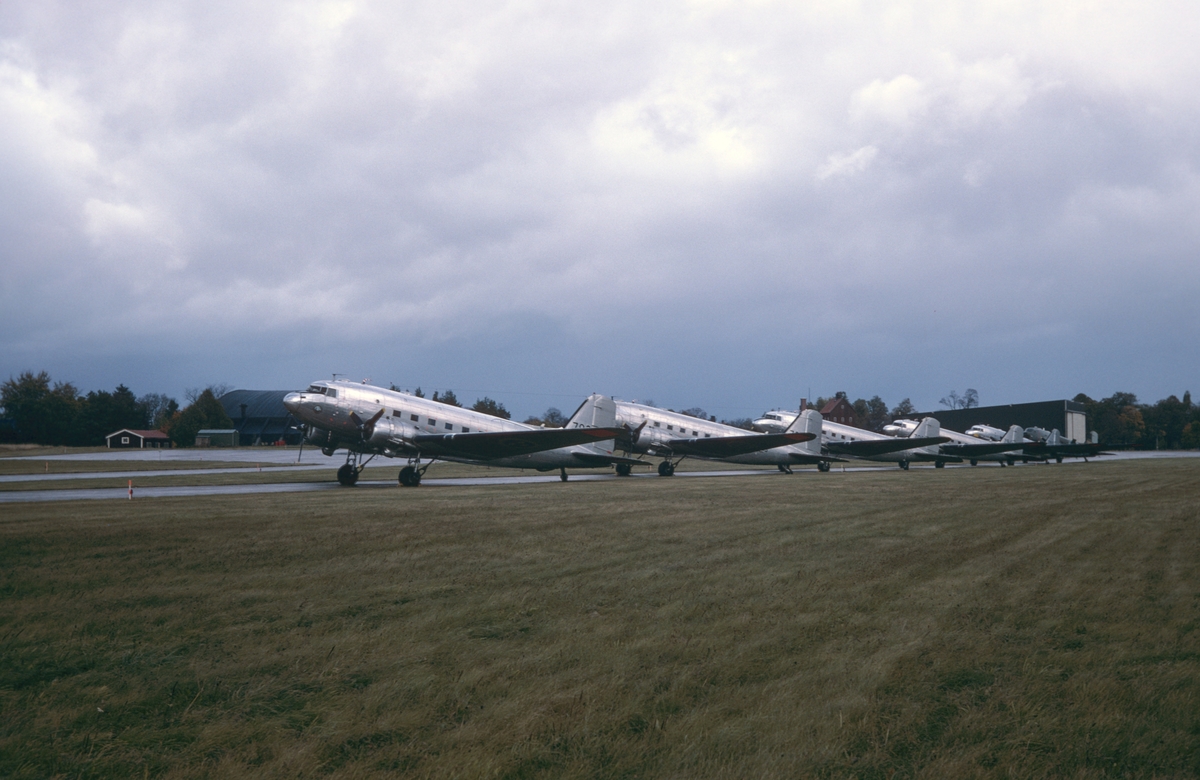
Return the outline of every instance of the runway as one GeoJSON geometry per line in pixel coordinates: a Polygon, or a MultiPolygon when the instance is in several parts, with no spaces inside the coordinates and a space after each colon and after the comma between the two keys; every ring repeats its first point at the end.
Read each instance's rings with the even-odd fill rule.
{"type": "MultiPolygon", "coordinates": [[[[344,488],[334,481],[332,474],[341,458],[324,456],[318,451],[304,450],[302,465],[274,466],[258,469],[264,472],[291,472],[330,469],[331,477],[328,482],[293,482],[229,485],[141,487],[134,485],[134,500],[151,498],[305,492],[399,488],[396,480],[362,480],[353,488],[344,488]]],[[[296,463],[296,450],[256,449],[246,450],[178,450],[24,456],[15,459],[38,461],[167,461],[271,463],[296,463]]],[[[153,476],[176,476],[248,472],[256,469],[249,466],[245,468],[213,468],[50,474],[0,475],[0,482],[68,481],[78,479],[135,479],[153,476]]],[[[129,500],[128,486],[111,488],[45,489],[0,491],[0,503],[48,502],[82,500],[129,500]]],[[[553,472],[503,476],[438,478],[429,476],[422,480],[421,487],[479,486],[483,487],[560,481],[558,474],[553,472]]],[[[787,476],[775,469],[739,469],[733,470],[676,471],[675,478],[787,476]]],[[[1133,460],[1163,458],[1198,458],[1200,451],[1149,451],[1145,452],[1118,452],[1098,460],[1133,460]]],[[[663,479],[653,472],[620,477],[610,472],[597,473],[571,473],[569,482],[643,479],[663,479]]],[[[896,469],[895,464],[863,463],[852,466],[835,466],[834,473],[896,469]]],[[[987,468],[998,464],[982,464],[978,467],[961,464],[946,468],[987,468]]],[[[912,471],[933,470],[932,465],[914,465],[912,471]]],[[[1082,460],[1072,459],[1061,465],[1085,465],[1082,460]]],[[[810,473],[806,470],[793,475],[793,479],[802,479],[810,473]]]]}

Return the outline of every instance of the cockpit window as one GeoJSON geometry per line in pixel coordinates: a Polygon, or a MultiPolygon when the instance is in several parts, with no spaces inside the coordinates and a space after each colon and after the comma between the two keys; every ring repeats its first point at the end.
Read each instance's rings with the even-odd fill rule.
{"type": "Polygon", "coordinates": [[[322,386],[314,385],[310,385],[306,392],[311,393],[325,395],[327,388],[322,386]]]}

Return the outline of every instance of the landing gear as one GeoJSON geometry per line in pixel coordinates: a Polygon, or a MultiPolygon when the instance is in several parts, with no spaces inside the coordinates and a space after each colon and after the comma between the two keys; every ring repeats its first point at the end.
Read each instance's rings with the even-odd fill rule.
{"type": "Polygon", "coordinates": [[[970,461],[970,465],[973,466],[977,466],[978,464],[978,460],[976,459],[971,459],[970,461]]]}
{"type": "Polygon", "coordinates": [[[817,468],[819,472],[825,473],[830,472],[831,468],[831,463],[827,461],[819,461],[817,464],[817,468]]]}
{"type": "Polygon", "coordinates": [[[352,487],[357,483],[359,476],[359,469],[348,462],[340,467],[337,472],[337,481],[343,486],[348,487],[352,487]]]}
{"type": "Polygon", "coordinates": [[[400,486],[411,487],[419,486],[422,474],[418,469],[411,465],[405,467],[400,470],[398,479],[400,486]]]}
{"type": "Polygon", "coordinates": [[[1056,463],[1060,464],[1063,462],[1063,458],[1061,457],[1056,457],[1056,463]]]}
{"type": "Polygon", "coordinates": [[[560,469],[560,480],[563,482],[567,482],[569,477],[565,467],[560,469]]]}
{"type": "Polygon", "coordinates": [[[627,477],[631,475],[632,471],[632,465],[625,463],[619,463],[615,465],[615,471],[618,476],[627,477]]]}
{"type": "Polygon", "coordinates": [[[899,461],[899,465],[901,469],[907,471],[909,468],[909,463],[907,460],[899,461]]]}
{"type": "Polygon", "coordinates": [[[777,464],[778,470],[783,473],[790,474],[794,473],[793,472],[789,465],[783,464],[777,464]]]}
{"type": "Polygon", "coordinates": [[[945,467],[945,462],[943,461],[936,461],[935,464],[935,468],[941,469],[945,467]]]}
{"type": "Polygon", "coordinates": [[[660,463],[658,467],[658,475],[664,477],[669,477],[674,475],[675,471],[675,466],[671,461],[667,460],[660,463]]]}

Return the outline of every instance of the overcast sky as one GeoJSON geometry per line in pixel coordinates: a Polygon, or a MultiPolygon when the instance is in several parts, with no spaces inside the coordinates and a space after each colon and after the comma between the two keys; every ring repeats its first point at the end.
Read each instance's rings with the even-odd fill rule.
{"type": "Polygon", "coordinates": [[[1145,402],[1200,389],[1200,45],[1200,3],[1180,2],[633,2],[585,3],[161,1],[4,0],[0,17],[0,377],[41,369],[86,391],[126,384],[138,395],[223,383],[250,389],[293,389],[335,373],[403,387],[452,388],[466,403],[488,394],[522,417],[555,406],[569,412],[591,391],[738,418],[837,391],[930,409],[952,390],[977,389],[984,405],[1131,391],[1145,402]]]}

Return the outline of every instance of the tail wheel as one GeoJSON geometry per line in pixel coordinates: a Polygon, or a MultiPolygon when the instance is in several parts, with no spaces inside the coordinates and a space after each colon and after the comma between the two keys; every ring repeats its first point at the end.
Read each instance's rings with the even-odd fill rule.
{"type": "Polygon", "coordinates": [[[359,476],[358,470],[352,465],[348,463],[340,467],[337,472],[337,480],[342,486],[351,487],[357,483],[359,476]]]}

